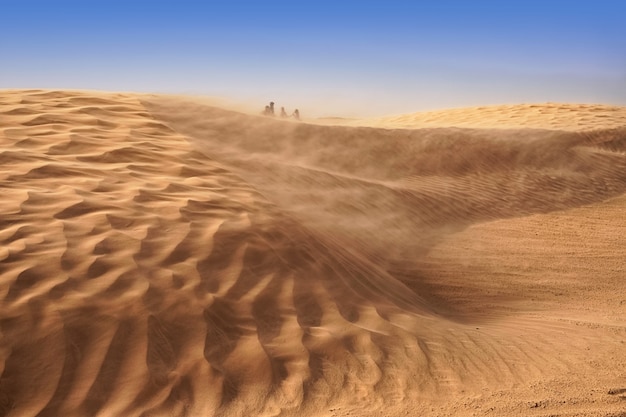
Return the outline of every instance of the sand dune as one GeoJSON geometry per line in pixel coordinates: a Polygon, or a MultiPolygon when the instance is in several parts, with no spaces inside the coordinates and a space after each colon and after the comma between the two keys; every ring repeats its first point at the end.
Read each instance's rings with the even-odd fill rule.
{"type": "Polygon", "coordinates": [[[384,117],[370,120],[359,121],[356,123],[376,126],[406,128],[445,127],[484,128],[517,128],[521,126],[528,128],[574,131],[582,131],[623,127],[626,116],[626,107],[595,104],[544,103],[537,104],[499,105],[450,109],[384,117]]]}
{"type": "Polygon", "coordinates": [[[364,121],[350,127],[277,120],[233,111],[182,98],[138,94],[38,90],[0,91],[0,351],[0,416],[372,416],[569,415],[626,416],[626,264],[626,109],[603,106],[548,105],[487,108],[364,121]]]}

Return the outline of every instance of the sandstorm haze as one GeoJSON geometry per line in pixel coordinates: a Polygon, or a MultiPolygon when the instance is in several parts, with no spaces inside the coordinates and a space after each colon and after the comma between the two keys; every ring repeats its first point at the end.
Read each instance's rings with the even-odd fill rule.
{"type": "Polygon", "coordinates": [[[626,58],[620,2],[384,2],[4,1],[0,12],[0,417],[184,417],[511,416],[626,417],[626,58]],[[283,105],[289,115],[297,107],[303,118],[279,117],[283,105]],[[274,100],[277,115],[260,114],[274,100]]]}
{"type": "Polygon", "coordinates": [[[624,7],[619,1],[579,2],[556,1],[474,2],[343,1],[339,2],[255,1],[210,2],[192,1],[7,1],[2,4],[0,88],[61,88],[194,94],[225,97],[260,107],[272,100],[291,109],[299,106],[307,116],[377,116],[467,106],[545,102],[626,104],[626,41],[620,26],[624,7]]]}

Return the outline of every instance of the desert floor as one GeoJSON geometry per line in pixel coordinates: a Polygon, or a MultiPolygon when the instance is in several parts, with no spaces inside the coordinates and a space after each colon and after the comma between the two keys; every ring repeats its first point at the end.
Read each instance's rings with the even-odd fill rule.
{"type": "Polygon", "coordinates": [[[190,98],[145,94],[39,90],[2,90],[0,98],[0,416],[626,416],[626,108],[600,105],[542,104],[455,109],[363,120],[286,120],[251,114],[190,98]]]}

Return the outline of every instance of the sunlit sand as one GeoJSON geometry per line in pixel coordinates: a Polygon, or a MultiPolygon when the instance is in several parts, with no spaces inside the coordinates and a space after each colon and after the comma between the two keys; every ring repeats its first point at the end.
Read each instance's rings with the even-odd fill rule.
{"type": "Polygon", "coordinates": [[[443,416],[504,415],[619,416],[626,407],[626,107],[551,103],[492,106],[445,110],[363,120],[283,120],[209,105],[197,99],[143,94],[38,90],[0,90],[0,416],[443,416]]]}

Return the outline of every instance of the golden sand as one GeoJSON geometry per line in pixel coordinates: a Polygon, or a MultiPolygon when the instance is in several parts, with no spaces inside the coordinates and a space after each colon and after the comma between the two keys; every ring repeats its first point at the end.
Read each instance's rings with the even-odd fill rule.
{"type": "Polygon", "coordinates": [[[617,416],[626,411],[626,108],[595,105],[519,105],[453,110],[356,122],[350,127],[280,120],[242,113],[175,97],[119,93],[5,89],[0,98],[0,416],[443,416],[504,415],[617,416]]]}
{"type": "Polygon", "coordinates": [[[449,109],[436,111],[423,112],[378,118],[369,121],[363,120],[363,124],[385,127],[415,128],[432,127],[495,128],[507,128],[516,129],[522,127],[527,128],[578,131],[615,128],[623,128],[626,117],[626,107],[594,104],[543,103],[539,104],[500,105],[449,109]]]}

